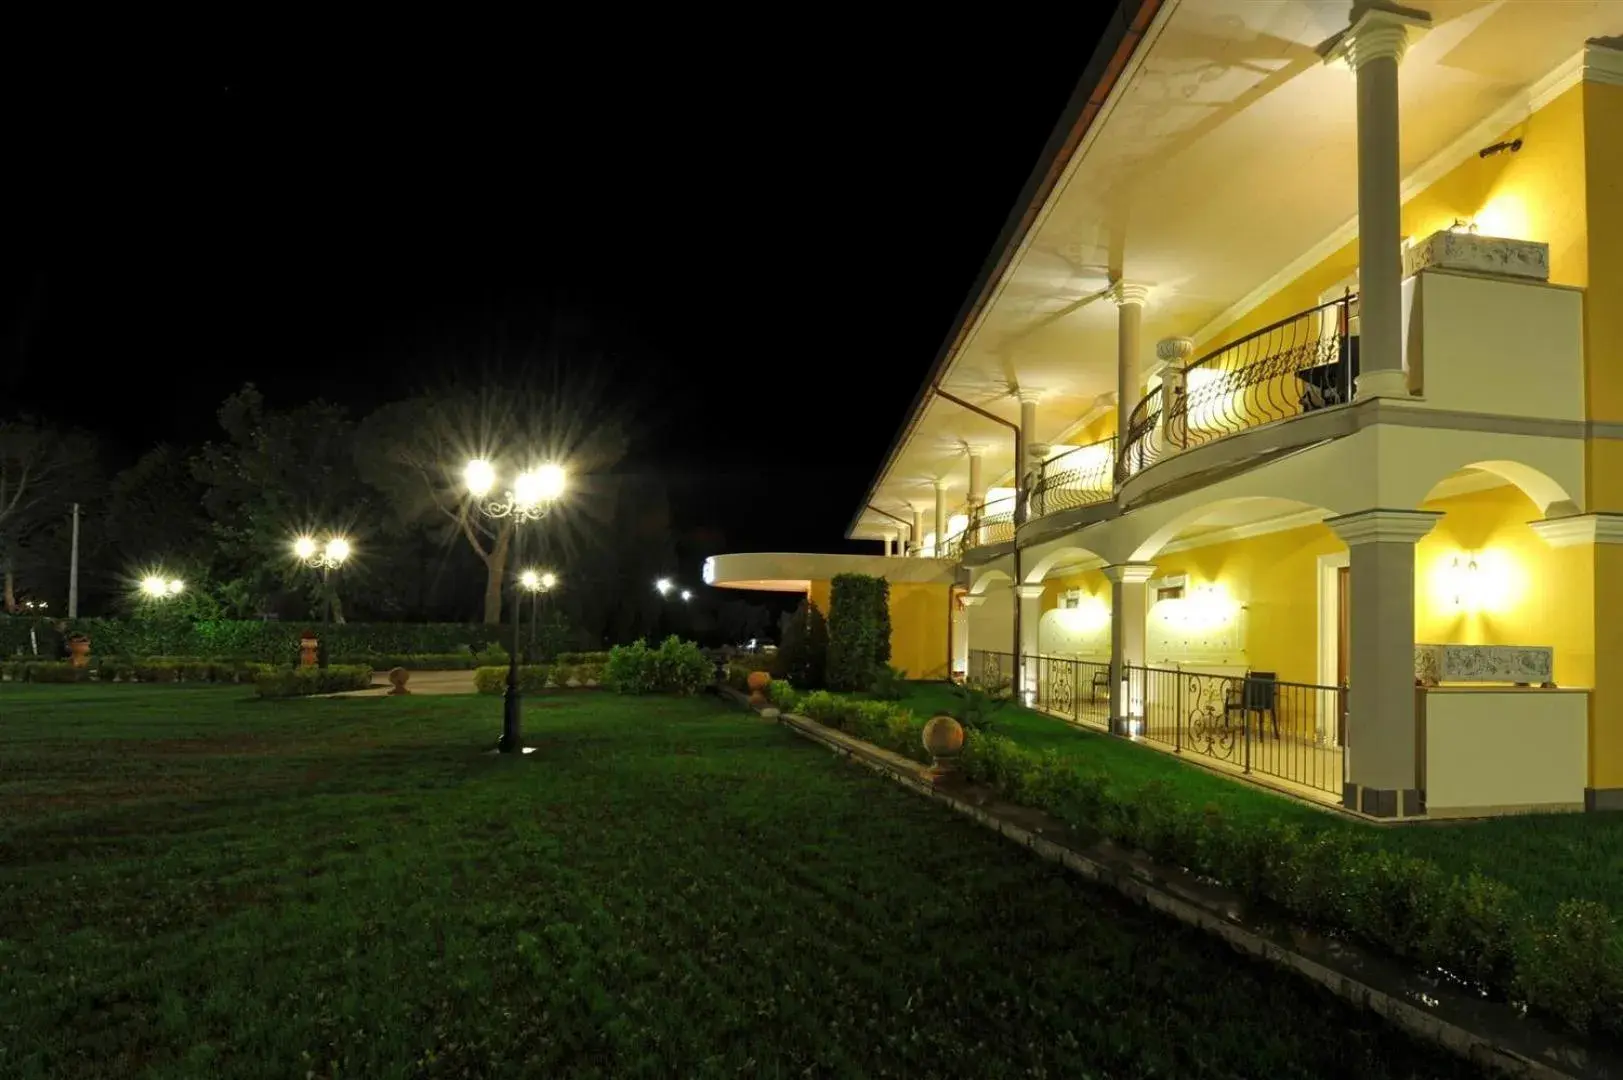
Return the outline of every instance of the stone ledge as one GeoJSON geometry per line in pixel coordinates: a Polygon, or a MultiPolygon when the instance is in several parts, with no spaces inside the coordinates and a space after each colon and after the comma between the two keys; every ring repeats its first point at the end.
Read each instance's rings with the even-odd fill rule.
{"type": "MultiPolygon", "coordinates": [[[[972,820],[1089,881],[1112,888],[1128,898],[1223,939],[1235,949],[1306,977],[1349,1003],[1375,1013],[1414,1036],[1442,1046],[1477,1065],[1507,1076],[1548,1080],[1602,1080],[1623,1075],[1623,1062],[1574,1038],[1551,1034],[1507,1005],[1486,1002],[1408,970],[1354,943],[1329,938],[1304,928],[1269,922],[1250,913],[1244,897],[1200,880],[1182,870],[1165,867],[1106,838],[1086,836],[1041,811],[1001,801],[991,790],[964,783],[934,784],[926,766],[826,727],[808,717],[783,713],[777,722],[926,796],[941,801],[972,820]]],[[[747,698],[726,687],[718,687],[723,696],[747,707],[747,698]]]]}

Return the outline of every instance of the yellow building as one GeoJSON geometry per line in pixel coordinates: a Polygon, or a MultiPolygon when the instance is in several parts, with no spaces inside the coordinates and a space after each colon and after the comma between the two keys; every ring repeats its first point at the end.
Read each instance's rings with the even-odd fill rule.
{"type": "Polygon", "coordinates": [[[884,544],[886,556],[719,556],[711,569],[716,585],[764,581],[814,593],[842,558],[893,581],[893,652],[912,674],[1008,681],[1033,706],[1292,791],[1382,818],[1623,807],[1623,633],[1614,617],[1623,591],[1623,45],[1623,14],[1616,2],[1355,4],[1351,11],[1308,0],[1126,0],[1092,59],[1024,195],[848,530],[884,544]]]}

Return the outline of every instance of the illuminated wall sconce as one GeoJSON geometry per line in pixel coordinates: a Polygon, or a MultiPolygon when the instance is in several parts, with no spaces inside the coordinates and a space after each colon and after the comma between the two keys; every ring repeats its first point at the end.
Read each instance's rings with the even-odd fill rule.
{"type": "Polygon", "coordinates": [[[1476,222],[1456,217],[1447,230],[1452,233],[1462,233],[1475,234],[1479,231],[1476,222]]]}
{"type": "Polygon", "coordinates": [[[1470,553],[1463,553],[1453,558],[1450,569],[1450,583],[1453,594],[1453,602],[1456,607],[1474,608],[1477,589],[1479,568],[1475,556],[1470,553]]]}

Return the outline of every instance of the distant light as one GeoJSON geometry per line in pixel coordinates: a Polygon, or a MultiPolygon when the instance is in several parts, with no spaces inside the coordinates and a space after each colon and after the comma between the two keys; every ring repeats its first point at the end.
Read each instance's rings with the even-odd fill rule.
{"type": "Polygon", "coordinates": [[[150,597],[162,597],[168,594],[168,585],[164,579],[153,574],[143,579],[141,583],[141,591],[150,597]]]}
{"type": "Polygon", "coordinates": [[[684,601],[690,601],[692,596],[691,590],[683,589],[680,594],[680,598],[684,601]]]}
{"type": "Polygon", "coordinates": [[[340,564],[347,560],[351,553],[351,546],[347,539],[340,537],[333,537],[325,544],[325,554],[328,561],[334,564],[340,564]]]}
{"type": "Polygon", "coordinates": [[[179,595],[184,589],[184,582],[180,579],[173,579],[167,583],[167,590],[172,595],[179,595]]]}
{"type": "Polygon", "coordinates": [[[557,582],[557,576],[553,573],[549,571],[542,574],[540,578],[540,584],[542,589],[549,590],[556,586],[557,582]]]}
{"type": "Polygon", "coordinates": [[[524,570],[520,577],[521,584],[525,588],[533,591],[537,589],[541,586],[541,577],[535,570],[524,570]]]}
{"type": "Polygon", "coordinates": [[[495,467],[486,459],[473,459],[465,466],[463,474],[465,484],[473,495],[482,496],[488,493],[495,484],[496,476],[495,467]]]}
{"type": "Polygon", "coordinates": [[[317,542],[310,536],[301,536],[294,541],[293,549],[297,557],[301,559],[308,559],[314,556],[317,550],[317,542]]]}
{"type": "Polygon", "coordinates": [[[658,578],[655,583],[656,590],[663,596],[669,594],[673,587],[671,580],[667,578],[658,578]]]}

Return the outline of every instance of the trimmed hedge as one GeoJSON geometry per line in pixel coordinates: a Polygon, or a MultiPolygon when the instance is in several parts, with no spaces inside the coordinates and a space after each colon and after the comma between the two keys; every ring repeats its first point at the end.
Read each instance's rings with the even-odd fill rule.
{"type": "MultiPolygon", "coordinates": [[[[344,623],[322,627],[317,621],[199,620],[85,619],[67,621],[67,631],[88,635],[94,654],[126,656],[186,656],[204,659],[235,658],[291,663],[298,659],[300,633],[310,628],[322,636],[332,656],[390,656],[424,654],[476,653],[498,645],[511,628],[500,625],[439,623],[344,623]]],[[[54,653],[62,636],[51,619],[0,615],[0,658],[33,651],[29,632],[35,629],[41,654],[54,653]]]]}
{"type": "Polygon", "coordinates": [[[262,698],[287,698],[370,688],[372,681],[372,669],[364,665],[333,665],[326,668],[312,667],[292,668],[259,674],[255,679],[255,691],[262,698]]]}
{"type": "Polygon", "coordinates": [[[714,684],[716,676],[715,667],[695,643],[684,641],[672,634],[656,648],[650,648],[642,638],[627,646],[616,646],[611,649],[605,671],[607,684],[618,693],[629,694],[664,693],[690,695],[714,684]]]}
{"type": "Polygon", "coordinates": [[[95,681],[103,683],[122,682],[167,683],[181,682],[238,683],[252,682],[259,674],[274,670],[274,666],[250,661],[150,658],[146,659],[107,659],[88,667],[74,667],[69,661],[9,661],[0,663],[0,679],[17,682],[64,683],[95,681]]]}
{"type": "Polygon", "coordinates": [[[830,611],[827,623],[828,639],[825,678],[830,690],[863,691],[869,688],[877,670],[888,667],[891,653],[891,631],[888,601],[888,583],[884,578],[858,574],[842,574],[832,577],[830,611]]]}
{"type": "MultiPolygon", "coordinates": [[[[1179,799],[1163,781],[1152,780],[1134,788],[1101,771],[1084,771],[1054,751],[1035,752],[990,732],[968,730],[960,764],[967,779],[994,787],[1002,797],[1095,829],[1173,865],[1185,866],[1285,912],[1296,921],[1359,938],[1403,960],[1495,995],[1517,1001],[1576,1030],[1623,1035],[1623,936],[1605,905],[1576,899],[1560,905],[1554,918],[1535,916],[1514,888],[1483,876],[1451,877],[1430,861],[1378,848],[1348,829],[1305,831],[1292,823],[1231,823],[1213,803],[1198,807],[1179,799]]],[[[927,762],[921,743],[923,720],[900,706],[821,692],[802,694],[775,682],[768,695],[780,709],[801,713],[870,743],[927,762]]]]}
{"type": "MultiPolygon", "coordinates": [[[[598,664],[560,664],[550,665],[519,665],[519,690],[524,693],[537,692],[550,688],[583,687],[601,685],[605,677],[604,665],[598,664]]],[[[501,694],[505,692],[508,666],[483,666],[474,670],[475,691],[482,694],[501,694]]]]}

